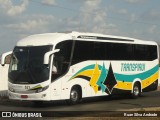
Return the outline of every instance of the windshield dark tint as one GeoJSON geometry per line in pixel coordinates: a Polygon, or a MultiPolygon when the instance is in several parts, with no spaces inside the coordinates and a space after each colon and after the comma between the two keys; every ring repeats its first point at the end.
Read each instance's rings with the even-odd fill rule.
{"type": "Polygon", "coordinates": [[[11,83],[20,84],[34,84],[42,82],[49,79],[49,65],[44,65],[43,62],[45,53],[51,50],[52,48],[51,44],[46,46],[42,46],[26,47],[15,47],[15,48],[12,55],[11,60],[9,71],[9,80],[11,83]]]}

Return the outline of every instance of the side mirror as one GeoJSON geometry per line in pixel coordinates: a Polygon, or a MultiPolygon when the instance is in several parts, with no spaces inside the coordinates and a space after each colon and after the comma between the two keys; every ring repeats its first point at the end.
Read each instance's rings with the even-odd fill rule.
{"type": "Polygon", "coordinates": [[[3,66],[6,64],[10,64],[10,59],[12,52],[13,51],[8,51],[10,52],[7,52],[3,54],[2,53],[1,60],[0,64],[3,66]]]}
{"type": "Polygon", "coordinates": [[[44,62],[42,63],[47,64],[49,63],[49,59],[50,55],[54,54],[55,53],[60,51],[60,49],[55,49],[57,50],[50,51],[46,53],[45,53],[44,58],[44,62]]]}

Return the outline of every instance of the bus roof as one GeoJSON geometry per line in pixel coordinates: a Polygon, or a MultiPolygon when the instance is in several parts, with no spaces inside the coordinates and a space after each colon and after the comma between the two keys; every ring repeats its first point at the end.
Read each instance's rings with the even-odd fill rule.
{"type": "Polygon", "coordinates": [[[141,44],[146,44],[157,45],[157,43],[152,41],[148,41],[140,40],[132,38],[119,36],[107,35],[95,33],[76,32],[65,32],[61,33],[51,33],[37,34],[29,36],[19,41],[18,41],[16,46],[38,46],[49,45],[53,45],[55,42],[60,41],[72,39],[77,40],[77,39],[82,40],[87,40],[85,41],[93,40],[100,41],[105,42],[103,41],[114,42],[132,43],[141,44]]]}

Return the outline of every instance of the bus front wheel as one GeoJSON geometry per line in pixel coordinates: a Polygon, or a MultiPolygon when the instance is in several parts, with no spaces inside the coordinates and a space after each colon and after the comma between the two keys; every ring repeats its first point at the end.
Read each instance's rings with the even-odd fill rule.
{"type": "Polygon", "coordinates": [[[70,99],[68,100],[67,101],[68,104],[73,105],[78,103],[79,101],[80,103],[81,96],[80,91],[77,87],[73,87],[71,90],[70,95],[70,99]]]}

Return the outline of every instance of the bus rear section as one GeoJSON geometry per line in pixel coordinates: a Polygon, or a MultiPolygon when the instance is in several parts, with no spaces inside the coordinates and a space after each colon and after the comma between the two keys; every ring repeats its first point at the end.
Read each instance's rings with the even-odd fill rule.
{"type": "Polygon", "coordinates": [[[106,41],[91,41],[79,40],[75,41],[75,47],[72,60],[72,64],[71,69],[73,68],[75,72],[73,76],[69,79],[71,80],[73,85],[77,83],[81,85],[79,86],[85,87],[86,91],[82,89],[82,93],[85,97],[98,96],[102,96],[114,94],[129,93],[133,98],[137,98],[143,92],[147,92],[157,90],[158,84],[159,68],[159,64],[158,45],[154,42],[135,41],[127,42],[121,42],[120,38],[117,42],[112,42],[108,37],[106,41]]]}

